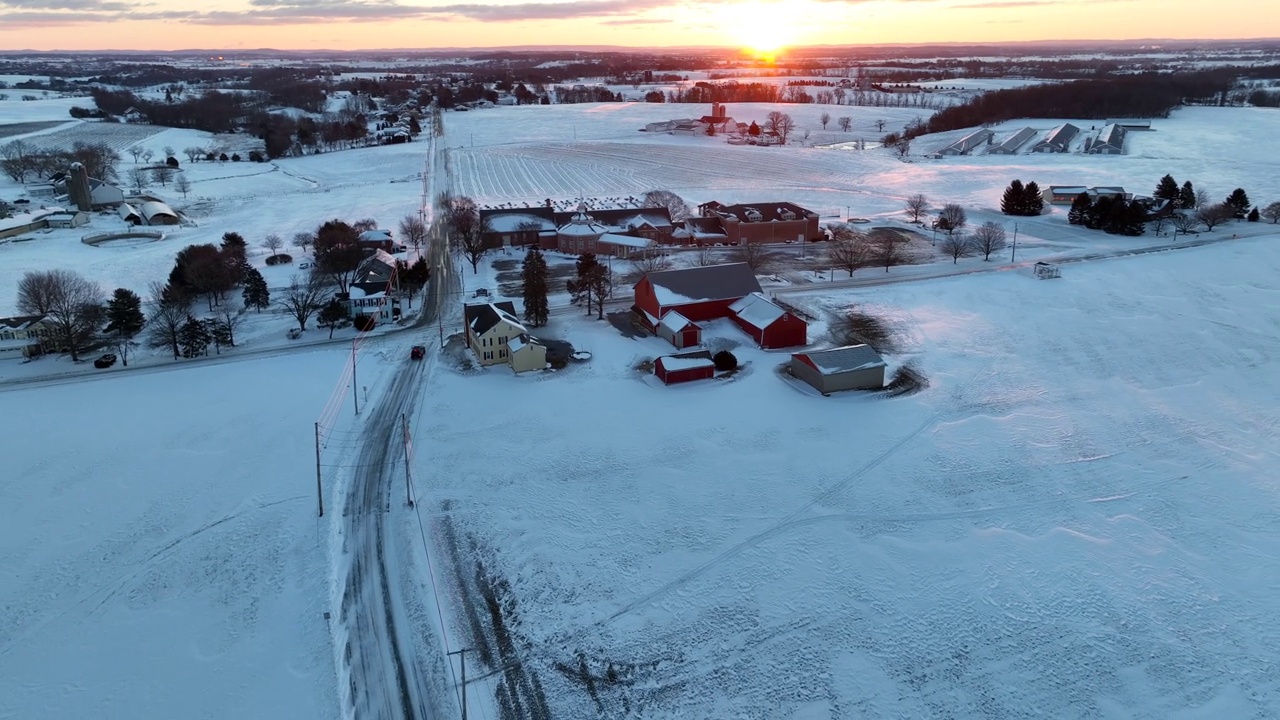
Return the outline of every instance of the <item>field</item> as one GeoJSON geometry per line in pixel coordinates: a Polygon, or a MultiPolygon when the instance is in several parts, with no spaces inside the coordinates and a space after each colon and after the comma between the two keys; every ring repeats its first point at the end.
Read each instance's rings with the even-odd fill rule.
{"type": "MultiPolygon", "coordinates": [[[[664,389],[632,368],[670,349],[656,339],[630,340],[595,320],[556,319],[544,333],[592,351],[591,363],[541,377],[511,377],[508,372],[437,373],[420,416],[419,471],[432,473],[439,545],[454,536],[508,590],[504,628],[524,650],[519,671],[538,678],[555,716],[738,717],[1263,717],[1280,704],[1272,672],[1277,625],[1276,452],[1280,299],[1271,276],[1280,254],[1271,238],[1073,268],[1061,282],[1008,273],[815,296],[810,302],[836,311],[855,304],[898,327],[903,347],[889,362],[916,359],[931,383],[923,394],[892,400],[866,395],[821,398],[795,390],[773,372],[786,355],[756,351],[729,325],[713,325],[711,347],[733,347],[747,367],[732,379],[664,389]]],[[[466,623],[466,602],[456,616],[457,631],[476,648],[495,641],[466,623]]],[[[492,702],[499,680],[490,677],[472,696],[492,702]]]]}

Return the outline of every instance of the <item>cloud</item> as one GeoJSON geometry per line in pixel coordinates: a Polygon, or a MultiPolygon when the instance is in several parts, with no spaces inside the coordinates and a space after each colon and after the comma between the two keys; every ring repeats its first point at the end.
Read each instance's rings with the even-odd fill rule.
{"type": "Polygon", "coordinates": [[[602,20],[600,24],[615,26],[637,25],[654,24],[662,24],[669,23],[670,19],[660,18],[631,18],[633,19],[602,20]]]}
{"type": "MultiPolygon", "coordinates": [[[[35,11],[33,17],[37,16],[44,11],[55,11],[104,12],[125,11],[134,7],[131,3],[97,0],[0,0],[0,8],[14,8],[21,12],[3,15],[7,18],[17,15],[26,15],[25,11],[35,11]]],[[[49,17],[55,17],[57,13],[51,13],[49,17]]]]}

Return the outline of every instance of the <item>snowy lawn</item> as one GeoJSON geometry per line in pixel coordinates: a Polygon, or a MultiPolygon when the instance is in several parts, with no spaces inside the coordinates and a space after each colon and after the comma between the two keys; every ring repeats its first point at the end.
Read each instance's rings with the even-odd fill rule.
{"type": "Polygon", "coordinates": [[[142,372],[94,381],[4,392],[0,431],[5,436],[9,472],[0,475],[0,564],[5,578],[0,590],[0,718],[336,717],[338,705],[331,638],[323,613],[329,609],[328,526],[317,524],[312,426],[346,357],[345,350],[319,350],[277,358],[160,372],[142,372]]]}
{"type": "MultiPolygon", "coordinates": [[[[709,344],[731,344],[747,366],[733,378],[663,388],[633,367],[672,349],[657,339],[628,340],[606,323],[564,317],[543,331],[593,353],[590,362],[555,373],[515,377],[501,367],[478,373],[436,372],[416,423],[419,470],[430,475],[433,512],[448,506],[455,530],[510,588],[507,623],[557,716],[717,717],[776,718],[803,711],[814,717],[1262,717],[1280,704],[1274,679],[1280,565],[1277,426],[1280,295],[1273,280],[1280,249],[1268,239],[1070,267],[1061,281],[1040,281],[1012,272],[831,294],[830,308],[854,304],[888,317],[902,328],[906,351],[888,357],[891,366],[913,357],[932,383],[924,393],[896,400],[855,393],[823,398],[800,392],[773,372],[787,354],[760,352],[723,320],[707,328],[709,344]]],[[[492,701],[498,677],[473,685],[473,698],[492,701]]],[[[464,638],[472,633],[459,610],[455,630],[464,638]]]]}

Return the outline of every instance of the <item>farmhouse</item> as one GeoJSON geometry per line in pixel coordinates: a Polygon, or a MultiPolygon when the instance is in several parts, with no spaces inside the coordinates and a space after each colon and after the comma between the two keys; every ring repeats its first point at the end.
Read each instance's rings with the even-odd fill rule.
{"type": "Polygon", "coordinates": [[[1044,139],[1034,145],[1032,149],[1033,152],[1050,152],[1063,153],[1068,151],[1070,143],[1080,131],[1079,128],[1069,123],[1064,123],[1050,131],[1044,139]]]}
{"type": "Polygon", "coordinates": [[[179,216],[166,204],[159,201],[152,200],[142,203],[139,210],[143,219],[147,225],[177,225],[179,222],[179,216]]]}
{"type": "Polygon", "coordinates": [[[824,394],[846,390],[883,388],[886,363],[870,346],[862,344],[817,351],[794,353],[791,358],[790,367],[792,374],[824,394]]]}
{"type": "Polygon", "coordinates": [[[772,349],[805,345],[807,341],[807,325],[805,321],[775,304],[759,293],[752,293],[730,305],[731,319],[763,349],[772,349]]]}
{"type": "Polygon", "coordinates": [[[729,245],[742,245],[750,243],[767,243],[817,241],[823,238],[817,213],[788,202],[781,202],[723,205],[715,200],[698,206],[698,215],[717,219],[729,245]]]}
{"type": "Polygon", "coordinates": [[[509,301],[495,303],[466,305],[464,309],[467,342],[481,365],[508,364],[516,373],[545,368],[545,347],[535,339],[531,337],[522,323],[516,318],[514,305],[509,301]]]}
{"type": "Polygon", "coordinates": [[[983,128],[968,134],[940,150],[939,154],[946,156],[966,155],[982,145],[991,143],[994,134],[991,130],[983,128]]]}
{"type": "Polygon", "coordinates": [[[653,272],[646,274],[634,287],[635,302],[633,309],[651,329],[655,329],[660,320],[670,311],[677,310],[685,317],[696,322],[730,316],[732,304],[752,293],[759,293],[761,289],[758,280],[745,262],[653,272]]]}
{"type": "Polygon", "coordinates": [[[654,373],[663,383],[668,385],[704,379],[710,379],[714,377],[715,367],[711,353],[706,350],[701,350],[660,357],[654,363],[654,373]]]}
{"type": "Polygon", "coordinates": [[[1033,128],[1025,127],[1001,139],[1002,140],[988,150],[988,154],[1005,155],[1013,155],[1036,135],[1038,131],[1033,128]]]}
{"type": "Polygon", "coordinates": [[[1088,152],[1092,154],[1122,154],[1126,133],[1125,128],[1118,124],[1108,124],[1102,128],[1095,142],[1089,147],[1088,152]]]}
{"type": "Polygon", "coordinates": [[[380,229],[375,228],[370,230],[362,231],[357,237],[357,243],[367,250],[380,249],[388,253],[395,252],[396,248],[390,230],[380,229]]]}
{"type": "Polygon", "coordinates": [[[21,357],[28,358],[42,354],[53,333],[53,328],[47,323],[43,315],[0,318],[0,359],[21,357]]]}
{"type": "Polygon", "coordinates": [[[681,349],[689,347],[695,347],[701,344],[701,327],[686,318],[677,311],[671,311],[666,314],[657,325],[656,331],[658,336],[670,342],[677,348],[681,349]]]}

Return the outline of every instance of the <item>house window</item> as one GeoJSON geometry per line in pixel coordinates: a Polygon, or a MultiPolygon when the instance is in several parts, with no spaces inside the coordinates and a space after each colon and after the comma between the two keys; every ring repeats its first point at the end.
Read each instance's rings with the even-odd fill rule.
{"type": "Polygon", "coordinates": [[[505,358],[508,352],[504,349],[500,349],[499,352],[499,357],[501,358],[505,358]]]}
{"type": "Polygon", "coordinates": [[[508,337],[506,336],[499,336],[498,341],[499,345],[505,345],[508,341],[508,337]]]}
{"type": "Polygon", "coordinates": [[[493,360],[493,351],[484,351],[482,356],[483,360],[493,360]]]}

